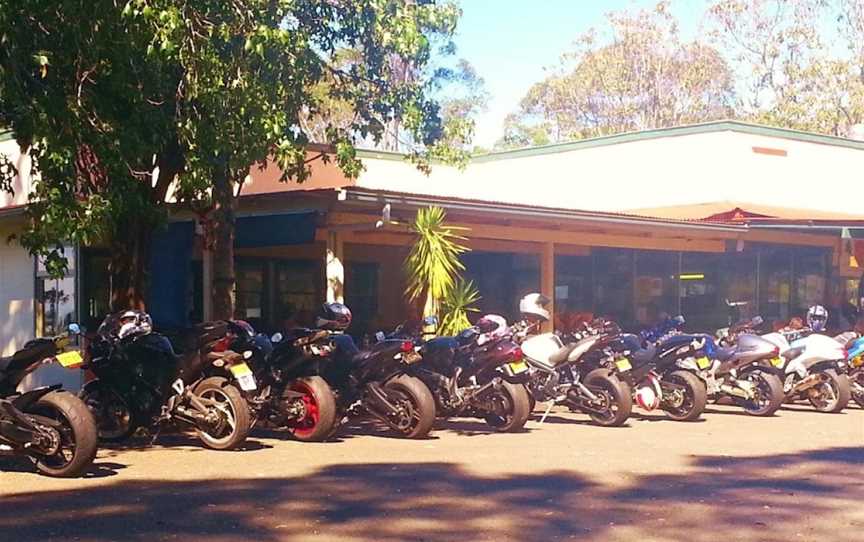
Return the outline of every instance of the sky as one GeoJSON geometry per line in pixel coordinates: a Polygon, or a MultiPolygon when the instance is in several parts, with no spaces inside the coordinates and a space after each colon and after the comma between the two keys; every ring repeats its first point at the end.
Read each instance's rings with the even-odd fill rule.
{"type": "MultiPolygon", "coordinates": [[[[605,14],[611,11],[649,9],[656,5],[657,0],[461,0],[463,13],[456,34],[457,55],[471,62],[485,82],[485,87],[490,95],[488,110],[477,118],[474,145],[490,148],[503,133],[503,122],[506,116],[517,109],[519,102],[533,84],[542,80],[545,75],[544,69],[556,65],[562,53],[568,50],[576,37],[593,27],[599,27],[605,23],[605,14]]],[[[672,2],[671,11],[679,21],[681,34],[684,39],[692,39],[698,32],[708,0],[678,0],[672,2]]]]}

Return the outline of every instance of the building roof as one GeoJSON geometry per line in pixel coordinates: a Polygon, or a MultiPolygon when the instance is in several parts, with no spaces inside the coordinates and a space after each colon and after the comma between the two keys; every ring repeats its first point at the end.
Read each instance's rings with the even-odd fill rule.
{"type": "Polygon", "coordinates": [[[858,215],[838,212],[764,205],[755,203],[735,201],[717,201],[712,202],[661,207],[633,209],[625,211],[630,214],[658,218],[685,220],[705,220],[713,222],[749,223],[773,221],[859,221],[864,220],[864,214],[858,215]]]}

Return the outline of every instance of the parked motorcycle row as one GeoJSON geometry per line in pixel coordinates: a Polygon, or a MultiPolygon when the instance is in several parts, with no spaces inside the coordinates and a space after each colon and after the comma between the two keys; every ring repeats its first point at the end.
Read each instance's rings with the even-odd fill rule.
{"type": "Polygon", "coordinates": [[[510,325],[499,315],[486,315],[456,337],[436,337],[434,318],[403,324],[388,334],[378,333],[372,345],[361,349],[346,332],[351,323],[351,310],[339,303],[326,303],[315,326],[264,336],[243,321],[208,322],[179,335],[158,333],[146,312],[126,311],[107,317],[94,335],[82,340],[81,353],[68,347],[81,330],[74,324],[61,336],[33,340],[11,357],[0,359],[0,453],[28,456],[42,475],[76,477],[86,473],[96,454],[97,442],[119,442],[142,433],[155,440],[164,428],[193,432],[205,447],[222,451],[240,447],[256,424],[287,432],[300,442],[329,440],[348,420],[360,416],[380,422],[373,425],[413,440],[428,436],[437,418],[476,417],[498,432],[520,431],[540,402],[543,422],[556,404],[584,414],[600,426],[621,426],[630,417],[634,404],[648,411],[661,411],[673,421],[691,421],[700,418],[708,401],[729,400],[751,416],[772,416],[784,402],[804,400],[821,412],[840,412],[852,399],[864,408],[864,339],[851,332],[833,338],[821,333],[828,314],[819,306],[808,312],[807,326],[759,335],[760,317],[743,320],[713,334],[684,333],[684,317],[668,318],[638,334],[626,333],[611,319],[596,318],[567,333],[540,333],[541,326],[550,320],[547,297],[531,293],[520,301],[521,320],[510,325]],[[86,382],[78,397],[53,385],[23,393],[16,391],[24,377],[45,363],[56,363],[69,369],[86,371],[86,382]]]}

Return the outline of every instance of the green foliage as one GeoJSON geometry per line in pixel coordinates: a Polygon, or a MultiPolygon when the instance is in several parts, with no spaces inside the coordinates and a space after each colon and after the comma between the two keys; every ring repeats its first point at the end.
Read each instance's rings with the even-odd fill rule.
{"type": "Polygon", "coordinates": [[[444,300],[453,289],[460,271],[464,270],[464,266],[459,259],[460,254],[465,253],[468,249],[460,243],[466,239],[458,233],[467,229],[446,225],[446,213],[438,206],[418,210],[415,221],[411,226],[411,231],[417,236],[405,263],[405,268],[408,278],[405,292],[409,301],[432,299],[436,303],[444,300]]]}
{"type": "Polygon", "coordinates": [[[441,302],[441,320],[437,332],[440,336],[454,336],[471,326],[468,316],[468,312],[480,312],[474,305],[481,299],[479,292],[472,281],[466,281],[460,278],[456,280],[453,287],[441,302]]]}

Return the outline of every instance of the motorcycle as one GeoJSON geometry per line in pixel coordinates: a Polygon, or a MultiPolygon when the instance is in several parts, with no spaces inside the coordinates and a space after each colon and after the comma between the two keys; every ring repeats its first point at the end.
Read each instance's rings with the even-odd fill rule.
{"type": "Polygon", "coordinates": [[[587,413],[594,422],[602,426],[619,426],[625,423],[632,411],[632,397],[628,386],[611,370],[606,366],[609,356],[609,347],[620,337],[620,330],[616,324],[606,321],[596,321],[590,324],[583,324],[583,329],[568,336],[566,345],[559,336],[551,332],[529,336],[521,341],[521,350],[529,367],[525,384],[532,397],[538,402],[550,402],[542,419],[547,416],[553,405],[564,405],[573,410],[587,413]]]}
{"type": "Polygon", "coordinates": [[[62,351],[70,343],[70,336],[80,333],[79,325],[71,324],[68,333],[56,337],[35,339],[25,344],[24,348],[9,357],[0,358],[0,455],[17,455],[30,457],[39,473],[54,477],[79,477],[87,471],[95,458],[97,450],[97,438],[95,421],[84,403],[72,393],[62,390],[60,385],[52,385],[21,393],[16,390],[24,378],[43,364],[56,362],[66,368],[78,368],[83,361],[79,351],[62,351]]]}
{"type": "Polygon", "coordinates": [[[252,354],[248,351],[241,354],[231,351],[214,352],[214,346],[228,331],[224,322],[207,323],[179,336],[174,344],[164,335],[152,331],[149,316],[136,310],[107,316],[88,346],[89,359],[84,366],[94,374],[95,378],[86,383],[80,395],[95,416],[100,439],[110,443],[125,440],[138,430],[152,431],[154,441],[163,426],[174,424],[193,429],[205,447],[218,450],[235,449],[244,442],[250,430],[250,412],[240,390],[250,392],[257,388],[254,376],[246,361],[252,354]]]}
{"type": "Polygon", "coordinates": [[[691,336],[680,335],[669,337],[656,344],[648,343],[643,345],[641,338],[631,334],[624,334],[610,346],[614,355],[608,359],[607,365],[617,377],[629,386],[633,400],[642,408],[650,412],[659,409],[665,412],[668,417],[677,421],[693,421],[700,417],[706,405],[706,386],[695,373],[684,368],[688,359],[694,357],[705,345],[691,336]]]}
{"type": "MultiPolygon", "coordinates": [[[[419,359],[412,367],[412,372],[424,382],[433,393],[439,417],[469,416],[482,419],[495,430],[501,432],[512,432],[522,430],[530,415],[530,398],[522,382],[529,369],[518,346],[504,330],[499,338],[486,342],[482,337],[493,330],[493,323],[488,317],[481,320],[478,325],[465,330],[456,337],[436,337],[419,346],[419,359]]],[[[426,326],[434,326],[438,323],[434,319],[425,321],[426,326]]],[[[502,325],[499,320],[494,326],[502,325]]]]}
{"type": "Polygon", "coordinates": [[[337,409],[343,422],[354,416],[371,415],[405,438],[414,439],[425,438],[431,430],[435,419],[435,402],[430,391],[420,379],[411,375],[409,366],[419,360],[412,341],[400,338],[401,330],[396,331],[363,351],[358,349],[351,336],[339,332],[322,330],[315,343],[329,339],[331,347],[330,363],[321,364],[320,373],[335,393],[337,409]]]}
{"type": "Polygon", "coordinates": [[[842,345],[835,339],[806,329],[785,333],[781,331],[768,334],[762,337],[777,346],[782,360],[778,364],[783,371],[785,400],[791,402],[801,399],[807,399],[818,412],[837,413],[845,408],[851,397],[850,381],[840,364],[845,363],[847,354],[842,345]]]}
{"type": "Polygon", "coordinates": [[[864,336],[851,342],[846,346],[847,358],[848,377],[850,381],[852,398],[860,406],[864,409],[864,336]]]}
{"type": "Polygon", "coordinates": [[[326,362],[332,350],[329,339],[331,335],[326,330],[294,329],[286,336],[279,332],[270,337],[263,334],[255,334],[254,330],[246,321],[228,321],[228,333],[216,350],[228,349],[252,352],[252,357],[248,360],[258,385],[256,390],[245,393],[254,421],[263,421],[274,427],[287,429],[297,440],[310,442],[326,440],[334,431],[338,420],[334,394],[325,380],[317,375],[319,363],[326,362]]]}

